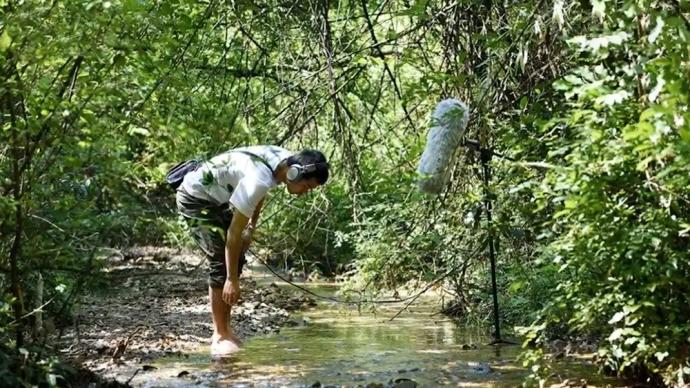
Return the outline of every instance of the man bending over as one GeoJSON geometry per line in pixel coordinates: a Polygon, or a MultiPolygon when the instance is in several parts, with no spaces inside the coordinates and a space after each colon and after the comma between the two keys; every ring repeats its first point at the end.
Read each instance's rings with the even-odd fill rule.
{"type": "Polygon", "coordinates": [[[187,173],[177,191],[176,198],[178,211],[183,215],[189,226],[194,240],[208,258],[210,263],[209,282],[209,293],[214,330],[211,343],[211,353],[220,356],[229,354],[239,349],[241,343],[228,324],[232,305],[237,303],[240,296],[239,276],[245,262],[245,253],[251,241],[253,232],[257,225],[264,198],[269,190],[281,184],[285,184],[289,194],[302,195],[325,183],[329,176],[329,167],[325,157],[320,151],[304,150],[295,154],[276,146],[253,146],[230,150],[202,163],[195,171],[187,173]]]}

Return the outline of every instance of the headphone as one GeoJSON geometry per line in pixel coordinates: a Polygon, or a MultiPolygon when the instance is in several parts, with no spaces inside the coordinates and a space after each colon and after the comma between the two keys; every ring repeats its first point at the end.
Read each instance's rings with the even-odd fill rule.
{"type": "Polygon", "coordinates": [[[304,175],[315,171],[321,166],[328,166],[328,163],[321,162],[312,164],[304,165],[298,164],[300,163],[290,165],[286,173],[286,176],[289,182],[296,182],[302,179],[304,175]]]}

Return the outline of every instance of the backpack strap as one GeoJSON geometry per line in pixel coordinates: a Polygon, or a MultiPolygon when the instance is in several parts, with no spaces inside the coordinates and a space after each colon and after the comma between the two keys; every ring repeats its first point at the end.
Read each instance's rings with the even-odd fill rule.
{"type": "Polygon", "coordinates": [[[194,171],[200,167],[201,161],[197,160],[188,160],[179,163],[174,166],[168,170],[165,177],[166,181],[170,186],[171,188],[176,190],[182,183],[184,178],[187,173],[194,171]]]}
{"type": "Polygon", "coordinates": [[[244,150],[234,150],[231,152],[237,152],[242,153],[249,156],[252,160],[257,161],[259,161],[265,165],[271,172],[272,176],[275,176],[275,173],[273,169],[267,161],[262,157],[251,152],[244,150]]]}

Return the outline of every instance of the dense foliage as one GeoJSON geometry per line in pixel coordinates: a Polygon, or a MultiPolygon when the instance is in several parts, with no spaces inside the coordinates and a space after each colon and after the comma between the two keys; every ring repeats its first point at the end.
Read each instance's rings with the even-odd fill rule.
{"type": "MultiPolygon", "coordinates": [[[[25,337],[33,326],[32,342],[42,337],[41,312],[61,325],[68,323],[71,303],[97,279],[104,247],[123,247],[135,243],[185,245],[186,236],[173,211],[173,194],[161,181],[167,168],[182,159],[207,156],[243,144],[277,144],[293,149],[312,147],[326,152],[336,176],[321,193],[294,200],[283,194],[273,195],[263,215],[259,244],[300,271],[350,275],[350,289],[373,294],[378,289],[439,281],[456,296],[445,311],[469,320],[489,320],[488,229],[496,238],[503,326],[525,325],[529,345],[544,344],[552,337],[592,338],[599,343],[599,359],[611,372],[661,375],[667,384],[682,384],[690,375],[688,236],[690,232],[688,89],[690,82],[688,1],[463,1],[217,1],[18,1],[0,0],[0,177],[0,282],[3,291],[2,352],[28,352],[25,337]],[[502,154],[491,159],[492,179],[485,187],[478,154],[466,147],[457,152],[449,184],[439,197],[427,197],[415,191],[415,165],[423,147],[430,112],[439,99],[452,95],[465,101],[473,109],[467,135],[502,154]],[[492,201],[494,223],[487,224],[487,198],[492,201]]],[[[55,373],[38,360],[36,371],[50,380],[55,373]]],[[[538,347],[528,359],[540,363],[538,347]]],[[[536,364],[536,378],[548,374],[536,364]]],[[[36,382],[35,375],[27,372],[26,383],[36,382]]]]}
{"type": "Polygon", "coordinates": [[[581,65],[555,83],[563,109],[537,129],[550,150],[545,161],[551,165],[537,190],[533,191],[537,210],[552,207],[543,238],[550,242],[542,247],[542,265],[558,267],[561,276],[558,289],[540,321],[542,329],[553,324],[566,326],[577,332],[594,333],[601,338],[599,354],[601,360],[610,370],[621,371],[640,368],[663,373],[669,383],[683,384],[690,371],[688,357],[690,332],[688,298],[689,284],[688,223],[690,199],[687,194],[690,129],[688,125],[688,41],[690,24],[677,7],[660,3],[626,3],[605,13],[607,4],[597,4],[600,23],[585,35],[573,37],[570,42],[581,56],[581,65]]]}

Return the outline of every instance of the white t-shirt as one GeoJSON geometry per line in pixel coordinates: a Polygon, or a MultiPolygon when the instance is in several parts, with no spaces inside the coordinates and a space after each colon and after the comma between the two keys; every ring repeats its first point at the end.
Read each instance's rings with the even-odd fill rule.
{"type": "Polygon", "coordinates": [[[240,151],[246,151],[260,157],[268,163],[274,171],[282,160],[292,155],[291,151],[275,146],[253,146],[233,149],[202,163],[201,167],[185,175],[182,185],[185,191],[195,197],[207,200],[218,205],[228,203],[247,217],[251,218],[257,205],[265,196],[268,190],[280,184],[275,179],[272,172],[263,162],[240,151]]]}

